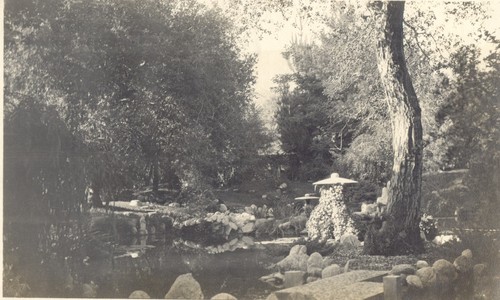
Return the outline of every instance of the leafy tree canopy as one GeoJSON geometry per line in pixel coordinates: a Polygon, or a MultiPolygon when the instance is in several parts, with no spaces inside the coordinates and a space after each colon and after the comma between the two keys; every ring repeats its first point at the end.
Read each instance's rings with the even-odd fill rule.
{"type": "Polygon", "coordinates": [[[91,180],[109,186],[153,184],[157,187],[160,180],[178,186],[179,181],[197,178],[214,184],[222,173],[242,161],[242,155],[257,156],[266,139],[257,139],[243,151],[239,149],[251,134],[264,134],[245,129],[259,120],[251,104],[252,93],[254,56],[245,55],[236,44],[237,32],[217,9],[210,9],[194,1],[117,1],[109,0],[87,1],[66,0],[34,1],[6,3],[6,114],[14,113],[19,104],[29,96],[41,103],[55,106],[72,133],[82,137],[92,149],[91,180]],[[113,177],[113,183],[104,181],[113,177]]]}

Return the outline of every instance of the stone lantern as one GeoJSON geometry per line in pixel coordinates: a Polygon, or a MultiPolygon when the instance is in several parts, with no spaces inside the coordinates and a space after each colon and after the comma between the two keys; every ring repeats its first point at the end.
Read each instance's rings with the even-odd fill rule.
{"type": "Polygon", "coordinates": [[[341,236],[347,234],[354,234],[354,229],[352,220],[349,215],[344,202],[342,190],[344,184],[354,184],[358,181],[340,177],[338,173],[333,173],[330,177],[313,183],[314,187],[321,186],[319,204],[313,210],[306,226],[308,232],[309,238],[323,241],[333,237],[336,240],[340,240],[341,236]]]}

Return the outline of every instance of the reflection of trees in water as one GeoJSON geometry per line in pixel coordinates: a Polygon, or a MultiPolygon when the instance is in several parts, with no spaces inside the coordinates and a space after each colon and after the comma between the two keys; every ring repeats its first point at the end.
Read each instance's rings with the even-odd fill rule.
{"type": "MultiPolygon", "coordinates": [[[[80,297],[83,293],[83,284],[94,282],[98,285],[97,293],[98,297],[127,297],[132,290],[142,288],[153,296],[162,297],[178,275],[190,272],[198,276],[203,287],[214,291],[221,286],[248,286],[247,280],[250,274],[256,280],[267,271],[256,262],[262,261],[249,253],[209,255],[200,251],[187,252],[173,247],[170,241],[162,241],[160,246],[136,258],[128,257],[114,258],[117,249],[116,242],[120,240],[120,227],[114,216],[107,231],[91,230],[90,219],[86,213],[84,157],[80,147],[55,112],[32,101],[28,101],[20,106],[7,119],[5,130],[4,263],[14,267],[8,276],[21,276],[20,282],[27,282],[32,290],[20,296],[63,297],[80,297]],[[228,279],[232,274],[237,276],[228,279]]],[[[15,290],[19,285],[12,287],[4,286],[5,296],[15,296],[15,290]]],[[[133,241],[131,237],[130,243],[141,245],[145,244],[144,240],[133,241]]]]}
{"type": "MultiPolygon", "coordinates": [[[[267,286],[257,279],[267,273],[266,265],[275,262],[279,258],[260,250],[239,250],[217,254],[209,254],[203,249],[189,249],[177,247],[171,240],[156,241],[156,247],[147,249],[139,256],[134,258],[130,256],[105,256],[90,260],[89,264],[82,268],[80,276],[97,283],[99,287],[98,296],[105,298],[113,298],[117,297],[126,298],[133,290],[145,290],[152,298],[162,298],[179,275],[192,272],[194,278],[200,283],[205,295],[214,295],[221,292],[226,292],[236,295],[251,295],[246,298],[255,298],[255,293],[261,293],[263,297],[267,286]]],[[[122,245],[117,248],[136,250],[141,245],[122,245]]]]}
{"type": "Polygon", "coordinates": [[[57,114],[55,110],[37,104],[35,100],[26,99],[11,113],[6,115],[5,129],[4,168],[4,264],[14,266],[12,270],[26,279],[30,283],[32,291],[40,289],[40,295],[59,295],[66,287],[60,284],[53,292],[52,287],[48,284],[48,280],[59,280],[65,282],[73,263],[72,258],[79,255],[84,235],[84,219],[81,213],[85,204],[85,180],[81,148],[57,114]]]}

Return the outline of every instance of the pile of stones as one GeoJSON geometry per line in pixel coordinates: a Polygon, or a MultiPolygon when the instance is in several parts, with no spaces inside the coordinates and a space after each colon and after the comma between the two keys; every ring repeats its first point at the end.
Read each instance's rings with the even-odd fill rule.
{"type": "MultiPolygon", "coordinates": [[[[189,273],[178,276],[164,297],[166,299],[205,299],[203,294],[201,288],[200,284],[194,279],[191,273],[189,273]]],[[[136,290],[129,295],[129,298],[144,299],[150,299],[151,297],[144,291],[140,290],[136,290]]],[[[214,300],[236,300],[237,298],[229,294],[225,293],[220,293],[209,299],[214,300]]]]}
{"type": "Polygon", "coordinates": [[[452,262],[442,259],[435,261],[432,266],[425,261],[418,261],[415,265],[407,264],[395,265],[389,274],[394,275],[399,275],[404,278],[403,283],[408,288],[408,294],[416,297],[416,299],[439,299],[446,295],[469,295],[471,300],[476,295],[481,294],[487,279],[486,276],[486,264],[474,264],[473,259],[472,250],[465,250],[452,262]]]}
{"type": "MultiPolygon", "coordinates": [[[[349,271],[349,262],[343,267],[335,264],[333,259],[329,257],[323,257],[320,253],[315,252],[310,255],[307,255],[307,247],[304,245],[295,245],[290,250],[289,255],[275,265],[279,271],[269,275],[261,277],[260,280],[269,284],[277,288],[287,288],[312,282],[324,278],[335,276],[349,271]]],[[[349,238],[345,240],[351,242],[349,238]]]]}
{"type": "Polygon", "coordinates": [[[181,230],[187,230],[191,227],[201,227],[208,228],[208,230],[213,236],[220,237],[226,240],[232,240],[237,235],[248,235],[252,234],[261,226],[270,222],[274,222],[274,217],[271,210],[265,206],[259,207],[253,205],[249,207],[246,207],[244,212],[238,213],[227,210],[222,210],[212,213],[207,213],[205,217],[197,217],[188,219],[181,222],[178,221],[174,222],[174,228],[181,230]]]}

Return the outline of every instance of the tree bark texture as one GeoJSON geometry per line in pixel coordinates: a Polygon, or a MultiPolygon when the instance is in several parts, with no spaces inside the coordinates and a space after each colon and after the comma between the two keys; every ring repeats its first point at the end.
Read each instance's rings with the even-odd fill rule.
{"type": "Polygon", "coordinates": [[[396,255],[411,252],[419,252],[423,250],[423,245],[420,235],[419,225],[420,219],[419,213],[420,209],[422,170],[422,154],[423,150],[422,137],[421,110],[406,64],[403,42],[403,28],[404,2],[391,2],[383,3],[381,18],[382,34],[378,42],[377,52],[378,66],[384,89],[392,126],[393,148],[394,153],[392,174],[389,189],[389,200],[385,216],[379,220],[375,220],[369,227],[365,244],[365,253],[372,254],[396,255]]]}

